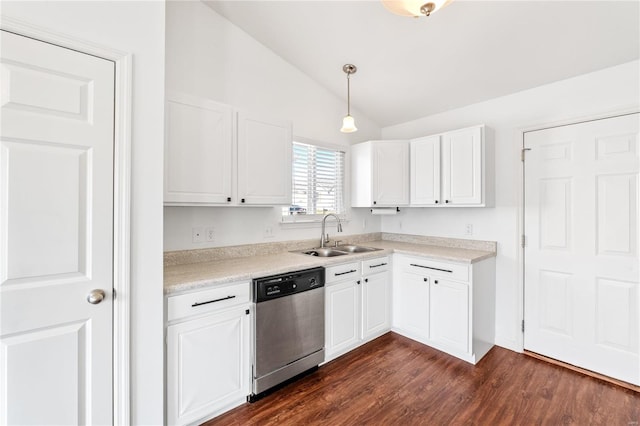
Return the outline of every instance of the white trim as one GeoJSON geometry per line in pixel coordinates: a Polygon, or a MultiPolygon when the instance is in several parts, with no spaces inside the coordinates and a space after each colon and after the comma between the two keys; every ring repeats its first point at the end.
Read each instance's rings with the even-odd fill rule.
{"type": "MultiPolygon", "coordinates": [[[[524,232],[524,162],[520,161],[520,151],[524,146],[524,138],[526,133],[550,128],[570,125],[616,117],[636,113],[640,113],[640,107],[636,105],[603,113],[585,116],[581,116],[552,122],[542,123],[534,125],[522,126],[516,130],[514,137],[518,142],[517,160],[520,164],[517,170],[517,193],[518,204],[517,231],[516,235],[517,243],[517,255],[518,275],[517,288],[518,308],[517,312],[519,320],[524,322],[524,250],[521,244],[520,239],[524,232]]],[[[524,333],[520,331],[520,324],[518,324],[516,342],[517,348],[520,352],[524,352],[524,333]]]]}
{"type": "Polygon", "coordinates": [[[54,31],[3,15],[0,19],[0,28],[7,31],[113,61],[115,65],[114,161],[114,207],[113,285],[117,295],[113,303],[113,424],[124,425],[130,424],[130,310],[131,306],[130,289],[130,212],[131,124],[132,86],[132,55],[127,53],[54,31]]]}

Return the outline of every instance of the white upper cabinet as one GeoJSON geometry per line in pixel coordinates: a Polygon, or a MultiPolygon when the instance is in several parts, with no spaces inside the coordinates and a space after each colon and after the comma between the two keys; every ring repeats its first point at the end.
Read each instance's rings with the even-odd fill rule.
{"type": "Polygon", "coordinates": [[[166,107],[165,163],[164,201],[166,205],[288,205],[291,201],[291,166],[292,132],[291,122],[271,120],[252,114],[237,112],[230,106],[205,99],[171,92],[167,97],[166,107]]]}
{"type": "Polygon", "coordinates": [[[352,146],[352,207],[402,206],[409,204],[409,148],[408,141],[400,140],[392,140],[388,141],[369,141],[352,146]]]}
{"type": "Polygon", "coordinates": [[[453,132],[445,133],[442,137],[442,194],[445,204],[460,205],[478,205],[483,204],[484,187],[483,176],[484,168],[483,127],[474,127],[453,132]]]}
{"type": "Polygon", "coordinates": [[[240,204],[263,205],[290,205],[292,196],[291,187],[292,174],[291,169],[292,143],[292,127],[290,122],[282,121],[266,120],[262,117],[246,113],[241,111],[238,115],[238,196],[240,204]]]}
{"type": "Polygon", "coordinates": [[[445,133],[411,140],[411,206],[450,206],[483,207],[489,204],[486,191],[487,179],[491,175],[485,163],[486,147],[484,126],[477,126],[445,133]]]}
{"type": "Polygon", "coordinates": [[[434,205],[440,203],[440,189],[441,185],[440,176],[440,143],[441,135],[436,135],[427,137],[411,140],[410,145],[411,171],[411,205],[422,206],[434,205]]]}
{"type": "Polygon", "coordinates": [[[233,119],[234,113],[231,107],[208,100],[175,93],[167,95],[166,108],[165,169],[164,188],[164,203],[183,203],[224,204],[229,203],[232,196],[233,127],[233,119]]]}

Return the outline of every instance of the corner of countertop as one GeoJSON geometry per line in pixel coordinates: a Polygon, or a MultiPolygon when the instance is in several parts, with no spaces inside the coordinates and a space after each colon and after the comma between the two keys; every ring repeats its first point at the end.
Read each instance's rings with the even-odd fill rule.
{"type": "Polygon", "coordinates": [[[386,233],[384,232],[380,234],[383,241],[390,241],[428,245],[444,247],[483,251],[490,252],[496,254],[497,252],[497,242],[495,241],[476,240],[442,237],[408,234],[386,233]]]}

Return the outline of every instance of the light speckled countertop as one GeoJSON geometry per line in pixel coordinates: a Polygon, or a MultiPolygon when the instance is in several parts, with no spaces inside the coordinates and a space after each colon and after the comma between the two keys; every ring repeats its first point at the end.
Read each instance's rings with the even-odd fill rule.
{"type": "Polygon", "coordinates": [[[165,294],[171,294],[210,287],[227,283],[249,280],[255,278],[321,266],[327,266],[374,258],[395,253],[427,257],[432,259],[470,264],[485,259],[496,256],[496,252],[481,250],[384,240],[363,242],[361,245],[383,249],[379,251],[326,258],[321,258],[295,253],[285,252],[247,257],[240,257],[196,263],[164,266],[164,288],[165,294]]]}

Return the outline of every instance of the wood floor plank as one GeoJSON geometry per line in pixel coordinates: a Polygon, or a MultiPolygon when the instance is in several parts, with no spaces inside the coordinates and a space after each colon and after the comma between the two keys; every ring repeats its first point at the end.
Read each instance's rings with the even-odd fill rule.
{"type": "Polygon", "coordinates": [[[640,393],[555,365],[501,348],[495,347],[475,366],[394,333],[389,333],[323,366],[319,370],[252,404],[246,404],[207,422],[206,426],[283,425],[547,425],[609,425],[638,426],[640,422],[640,393]]]}

